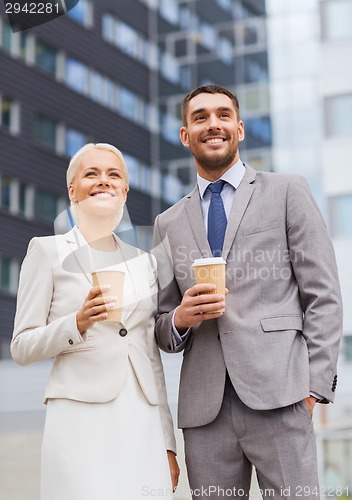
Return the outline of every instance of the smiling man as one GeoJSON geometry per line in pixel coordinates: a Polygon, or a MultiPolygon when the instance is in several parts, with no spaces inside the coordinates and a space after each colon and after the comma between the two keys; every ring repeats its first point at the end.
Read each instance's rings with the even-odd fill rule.
{"type": "Polygon", "coordinates": [[[191,193],[155,220],[154,243],[160,278],[159,305],[156,333],[159,346],[169,353],[184,351],[179,398],[179,427],[183,429],[189,481],[195,498],[248,498],[252,467],[255,466],[260,487],[265,493],[265,498],[296,498],[303,490],[306,499],[319,499],[316,448],[311,418],[315,402],[328,403],[333,401],[337,382],[336,367],[342,327],[342,310],[339,283],[333,247],[322,218],[305,180],[299,176],[258,172],[241,161],[238,148],[245,135],[236,96],[221,85],[207,85],[195,89],[185,97],[182,108],[183,124],[180,133],[181,142],[192,152],[197,172],[197,185],[191,193]],[[194,259],[221,255],[227,262],[227,296],[210,294],[211,284],[195,285],[191,267],[194,259]]]}

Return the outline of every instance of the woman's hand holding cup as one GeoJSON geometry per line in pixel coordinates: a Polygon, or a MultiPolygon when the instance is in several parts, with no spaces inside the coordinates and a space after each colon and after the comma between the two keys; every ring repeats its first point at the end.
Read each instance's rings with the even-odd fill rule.
{"type": "Polygon", "coordinates": [[[81,309],[77,312],[76,319],[78,331],[82,334],[85,331],[91,327],[97,322],[106,320],[108,317],[108,311],[112,309],[116,306],[117,297],[109,296],[106,295],[110,288],[109,284],[108,285],[95,286],[91,288],[87,296],[81,309]]]}

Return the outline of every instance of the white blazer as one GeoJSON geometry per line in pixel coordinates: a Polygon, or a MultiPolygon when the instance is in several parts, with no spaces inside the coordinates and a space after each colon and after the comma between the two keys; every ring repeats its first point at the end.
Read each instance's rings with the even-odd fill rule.
{"type": "Polygon", "coordinates": [[[123,242],[115,235],[118,246],[127,265],[131,281],[125,279],[129,303],[123,311],[121,322],[99,322],[81,335],[77,329],[76,314],[92,286],[90,253],[87,243],[79,231],[75,228],[66,234],[32,239],[21,269],[13,337],[11,345],[12,356],[19,365],[26,365],[36,361],[54,357],[54,363],[45,392],[44,403],[49,398],[63,398],[93,403],[103,403],[112,400],[118,396],[124,384],[130,362],[146,399],[151,405],[159,405],[167,449],[176,451],[172,419],[168,405],[162,363],[154,335],[154,318],[156,309],[157,278],[154,257],[123,242]],[[125,336],[120,335],[120,329],[128,330],[125,336]]]}

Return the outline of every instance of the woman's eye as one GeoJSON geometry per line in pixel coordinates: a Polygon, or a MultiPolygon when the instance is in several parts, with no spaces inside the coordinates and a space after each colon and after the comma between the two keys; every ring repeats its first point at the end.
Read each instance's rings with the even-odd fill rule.
{"type": "Polygon", "coordinates": [[[86,177],[96,176],[96,172],[92,171],[90,171],[86,173],[86,177]]]}
{"type": "Polygon", "coordinates": [[[120,174],[116,172],[112,172],[110,175],[114,177],[120,178],[122,176],[120,174]]]}

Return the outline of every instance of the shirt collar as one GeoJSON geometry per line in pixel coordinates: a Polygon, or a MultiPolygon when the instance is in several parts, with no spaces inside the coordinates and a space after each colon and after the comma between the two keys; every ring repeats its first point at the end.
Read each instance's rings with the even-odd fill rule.
{"type": "MultiPolygon", "coordinates": [[[[240,159],[236,163],[221,176],[219,180],[221,179],[225,181],[236,189],[237,189],[245,173],[245,167],[240,159]]],[[[197,174],[197,183],[201,199],[203,198],[206,190],[210,183],[209,180],[203,178],[197,174]]]]}

